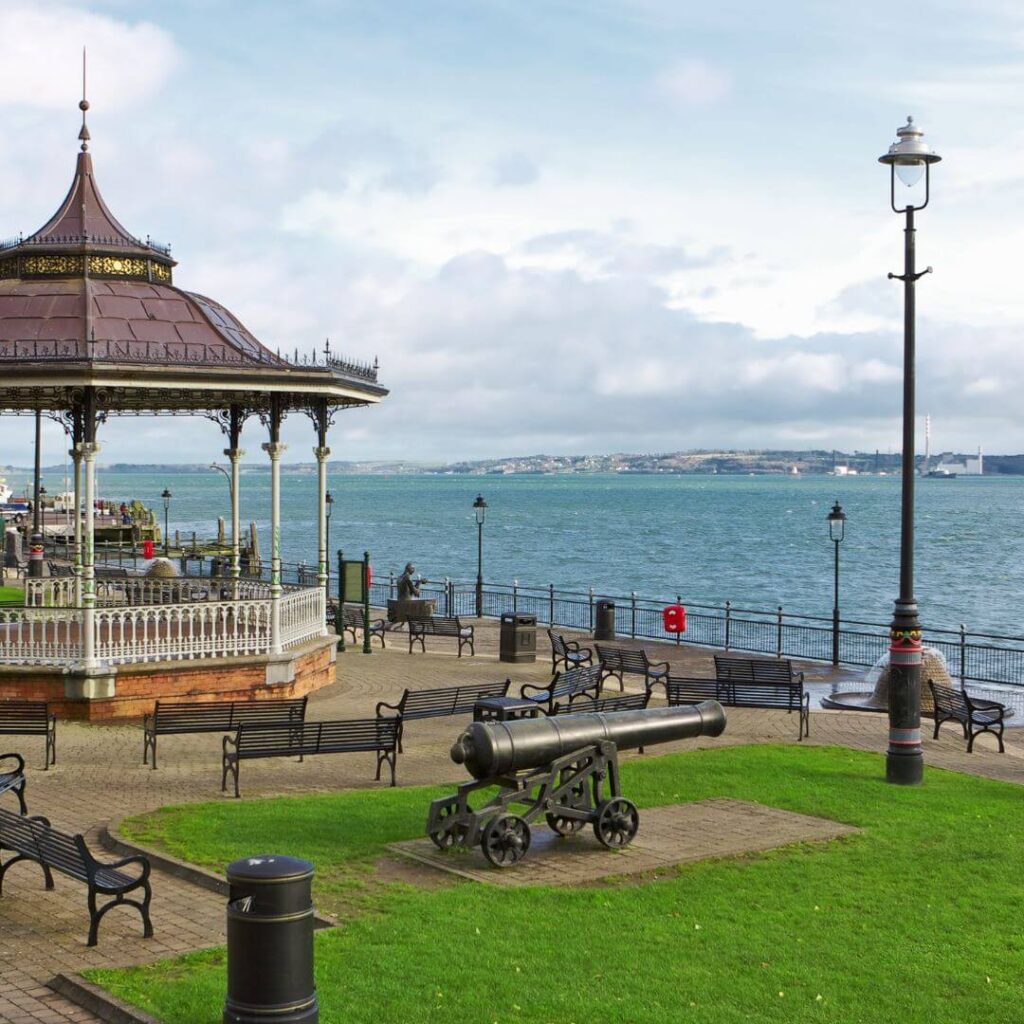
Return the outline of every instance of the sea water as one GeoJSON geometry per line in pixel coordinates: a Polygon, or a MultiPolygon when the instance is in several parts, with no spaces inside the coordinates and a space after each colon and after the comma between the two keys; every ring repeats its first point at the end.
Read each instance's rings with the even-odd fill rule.
{"type": "MultiPolygon", "coordinates": [[[[831,616],[834,550],[825,516],[837,498],[847,513],[846,536],[840,547],[842,619],[886,623],[898,591],[900,478],[876,477],[592,474],[588,475],[329,475],[334,502],[329,545],[357,558],[368,549],[376,576],[399,571],[410,560],[427,579],[476,579],[478,533],[471,504],[479,491],[489,505],[483,529],[483,574],[488,581],[543,586],[611,594],[683,599],[684,603],[732,603],[739,607],[831,616]]],[[[1020,604],[1024,596],[1024,477],[959,477],[950,480],[921,478],[916,482],[916,593],[926,625],[1011,635],[1024,633],[1020,604]]],[[[99,495],[115,501],[139,499],[154,510],[163,526],[163,488],[171,490],[170,525],[185,537],[213,538],[218,516],[230,517],[227,479],[214,471],[100,471],[99,495]]],[[[282,558],[316,564],[316,473],[312,470],[282,476],[282,558]]],[[[252,469],[241,474],[241,520],[257,522],[263,558],[269,558],[270,474],[252,469]]],[[[43,479],[50,494],[63,489],[63,480],[51,473],[43,479]]],[[[20,494],[24,477],[12,475],[11,483],[20,494]]]]}

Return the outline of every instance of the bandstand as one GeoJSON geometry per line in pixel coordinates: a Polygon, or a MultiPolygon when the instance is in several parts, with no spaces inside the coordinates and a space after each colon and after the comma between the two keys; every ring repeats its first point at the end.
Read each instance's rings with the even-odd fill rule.
{"type": "Polygon", "coordinates": [[[300,695],[334,679],[335,641],[324,625],[328,573],[325,500],[329,426],[338,409],[375,403],[388,393],[377,381],[377,368],[324,355],[290,360],[262,345],[230,311],[211,299],[175,286],[170,247],[131,236],[109,211],[95,182],[83,99],[80,153],[70,190],[54,216],[35,233],[0,243],[0,413],[41,413],[60,422],[70,439],[76,510],[73,576],[26,581],[26,607],[0,609],[0,697],[48,699],[68,718],[99,719],[137,715],[150,708],[155,697],[206,699],[300,695]],[[231,558],[229,575],[221,580],[96,580],[93,510],[100,428],[110,416],[207,416],[224,432],[231,469],[231,558]],[[282,582],[280,540],[281,423],[289,413],[306,415],[313,423],[318,471],[318,559],[316,585],[289,585],[282,582]],[[262,423],[271,479],[270,580],[246,578],[240,566],[239,497],[242,425],[262,423]]]}

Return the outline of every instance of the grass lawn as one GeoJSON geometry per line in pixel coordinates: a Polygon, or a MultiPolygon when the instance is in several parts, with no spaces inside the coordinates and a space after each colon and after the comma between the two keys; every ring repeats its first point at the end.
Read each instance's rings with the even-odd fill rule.
{"type": "Polygon", "coordinates": [[[0,606],[9,606],[13,605],[20,606],[24,604],[24,591],[21,587],[5,586],[0,586],[0,606]]]}
{"type": "MultiPolygon", "coordinates": [[[[642,807],[719,796],[743,798],[862,826],[866,832],[827,844],[807,844],[756,856],[688,865],[654,882],[564,889],[499,890],[470,882],[429,890],[370,881],[384,842],[421,834],[432,789],[387,790],[171,808],[128,824],[127,832],[190,860],[221,867],[236,856],[282,851],[317,863],[317,904],[344,912],[345,925],[317,935],[317,979],[323,1024],[416,1024],[420,1022],[575,1024],[614,1022],[840,1022],[844,1024],[1018,1022],[1024,1013],[1024,790],[1007,784],[930,769],[924,787],[905,789],[885,784],[881,757],[842,749],[793,746],[712,749],[632,761],[623,766],[623,790],[642,807]]],[[[89,977],[170,1024],[217,1024],[224,998],[223,951],[209,951],[139,969],[90,971],[89,977]]]]}

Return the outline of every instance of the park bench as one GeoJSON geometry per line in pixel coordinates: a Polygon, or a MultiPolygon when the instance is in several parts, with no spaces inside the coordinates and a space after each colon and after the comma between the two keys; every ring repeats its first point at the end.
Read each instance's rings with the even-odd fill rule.
{"type": "MultiPolygon", "coordinates": [[[[356,631],[364,628],[364,613],[361,607],[342,605],[342,627],[343,631],[352,633],[352,643],[356,643],[356,631]]],[[[370,637],[376,636],[381,641],[382,649],[386,647],[385,634],[387,624],[383,618],[370,621],[369,630],[370,637]]]]}
{"type": "Polygon", "coordinates": [[[956,690],[937,683],[929,679],[928,684],[933,696],[935,725],[933,739],[937,739],[940,727],[944,722],[954,720],[960,722],[967,745],[967,752],[972,752],[974,740],[980,733],[990,732],[997,738],[999,753],[1004,752],[1003,735],[1006,706],[997,702],[973,698],[964,690],[956,690]]]}
{"type": "Polygon", "coordinates": [[[24,796],[25,785],[24,766],[24,760],[18,753],[0,754],[0,794],[10,791],[18,797],[22,815],[27,814],[27,808],[24,796]],[[3,761],[14,761],[14,764],[3,766],[3,761]]]}
{"type": "Polygon", "coordinates": [[[223,740],[222,791],[226,790],[227,774],[231,773],[234,780],[234,796],[239,797],[239,768],[241,760],[297,756],[301,759],[308,755],[360,752],[375,752],[377,756],[375,780],[379,780],[382,764],[387,763],[391,771],[391,785],[395,786],[396,756],[400,722],[392,718],[300,722],[293,725],[268,725],[246,723],[239,725],[234,737],[226,735],[223,740]]]}
{"type": "Polygon", "coordinates": [[[551,644],[552,660],[552,672],[558,671],[560,667],[568,669],[591,664],[592,659],[592,650],[581,646],[578,640],[567,640],[563,636],[548,628],[547,633],[551,644]]]}
{"type": "Polygon", "coordinates": [[[15,735],[37,735],[45,737],[45,752],[44,771],[56,761],[56,715],[49,711],[48,704],[44,701],[0,700],[0,734],[15,735]]]}
{"type": "Polygon", "coordinates": [[[726,706],[783,710],[799,712],[798,741],[809,735],[809,694],[804,691],[804,677],[802,671],[794,674],[790,660],[751,659],[715,655],[715,679],[668,677],[664,680],[668,705],[694,704],[711,698],[726,706]]]}
{"type": "Polygon", "coordinates": [[[0,894],[4,875],[9,868],[18,861],[33,861],[42,867],[47,891],[54,888],[52,873],[55,870],[87,885],[90,922],[88,946],[96,946],[100,921],[110,909],[123,905],[135,907],[142,917],[144,938],[152,938],[153,930],[149,912],[151,889],[149,881],[150,865],[144,856],[132,856],[115,862],[101,862],[94,857],[80,834],[71,835],[53,828],[44,816],[27,817],[0,808],[0,849],[10,850],[15,855],[0,865],[0,894]],[[126,898],[127,894],[140,889],[144,895],[141,901],[126,898]],[[137,864],[141,870],[137,876],[120,869],[137,864]],[[114,897],[98,908],[97,897],[114,897]]]}
{"type": "Polygon", "coordinates": [[[398,748],[401,753],[405,721],[473,713],[476,702],[482,698],[507,696],[511,680],[507,679],[503,682],[466,684],[450,687],[414,690],[406,688],[397,704],[378,702],[375,712],[377,717],[395,720],[399,723],[398,748]]]}
{"type": "MultiPolygon", "coordinates": [[[[570,698],[567,705],[555,704],[552,710],[552,715],[597,712],[612,712],[647,709],[651,695],[651,689],[646,689],[640,693],[623,694],[606,697],[592,697],[587,694],[578,694],[570,698]]],[[[644,746],[637,747],[639,754],[644,754],[644,746]]]]}
{"type": "Polygon", "coordinates": [[[156,702],[153,714],[143,716],[144,748],[143,764],[148,763],[148,754],[152,750],[152,768],[157,768],[157,739],[159,735],[218,732],[223,733],[233,732],[240,724],[290,725],[304,721],[307,701],[306,697],[250,701],[220,702],[156,702]]]}
{"type": "Polygon", "coordinates": [[[550,683],[543,687],[525,683],[521,688],[520,695],[523,699],[533,700],[543,707],[546,713],[550,715],[555,713],[554,709],[560,700],[566,702],[579,695],[589,695],[593,700],[599,696],[601,684],[601,665],[582,666],[559,672],[555,672],[550,683]]]}
{"type": "Polygon", "coordinates": [[[456,638],[458,643],[458,655],[461,659],[463,647],[469,645],[471,655],[475,655],[473,625],[463,626],[458,617],[446,617],[432,616],[424,619],[408,618],[409,642],[409,653],[412,653],[414,643],[419,642],[422,650],[425,654],[425,637],[429,635],[456,638]]]}
{"type": "Polygon", "coordinates": [[[624,674],[638,674],[644,677],[645,687],[649,688],[654,683],[663,681],[669,674],[669,662],[651,662],[644,650],[634,650],[626,648],[611,647],[601,644],[595,644],[598,661],[602,670],[601,681],[610,676],[617,676],[620,682],[620,690],[624,690],[624,674]]]}

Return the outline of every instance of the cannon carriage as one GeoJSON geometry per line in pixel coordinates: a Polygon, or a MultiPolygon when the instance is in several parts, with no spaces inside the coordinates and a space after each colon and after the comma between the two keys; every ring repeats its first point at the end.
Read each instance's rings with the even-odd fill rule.
{"type": "Polygon", "coordinates": [[[474,778],[459,785],[455,794],[431,802],[426,833],[440,849],[480,846],[486,859],[496,867],[511,867],[523,859],[531,843],[531,825],[542,818],[559,836],[569,837],[590,824],[598,841],[610,850],[626,847],[638,833],[640,817],[636,805],[621,793],[618,751],[703,735],[719,736],[726,725],[721,704],[707,700],[700,705],[606,713],[590,713],[504,722],[473,723],[451,748],[453,762],[465,765],[474,778]],[[477,810],[470,804],[473,795],[497,789],[477,810]]]}

